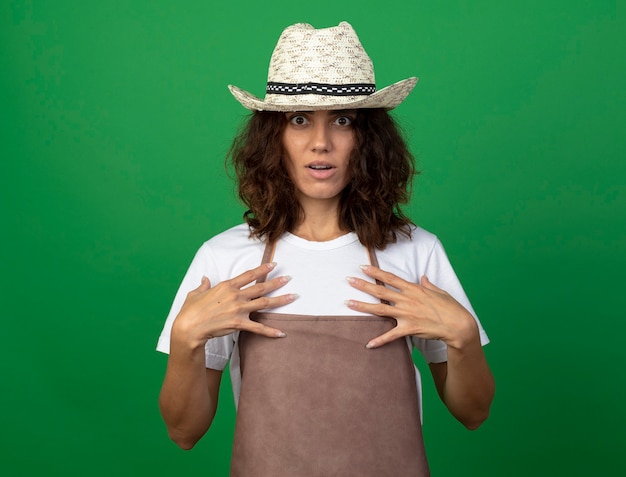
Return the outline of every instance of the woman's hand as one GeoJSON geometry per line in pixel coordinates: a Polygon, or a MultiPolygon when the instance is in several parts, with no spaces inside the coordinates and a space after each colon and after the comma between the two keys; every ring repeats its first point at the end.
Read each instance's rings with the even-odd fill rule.
{"type": "Polygon", "coordinates": [[[373,266],[362,266],[365,274],[388,285],[394,289],[352,277],[348,278],[349,283],[355,288],[382,300],[392,303],[393,305],[381,303],[371,304],[353,300],[346,302],[351,309],[381,316],[388,316],[396,319],[398,325],[388,332],[369,341],[366,346],[370,348],[376,348],[396,339],[406,336],[415,336],[426,339],[442,340],[450,347],[461,349],[468,343],[479,339],[478,326],[470,313],[459,303],[445,291],[432,284],[424,275],[419,284],[408,282],[390,273],[373,266]]]}
{"type": "Polygon", "coordinates": [[[350,300],[347,305],[354,310],[377,315],[394,317],[398,324],[388,332],[369,341],[366,346],[370,348],[376,348],[396,339],[411,335],[426,339],[443,340],[447,346],[447,362],[430,364],[435,384],[442,400],[454,416],[469,429],[477,429],[488,416],[495,389],[494,380],[486,361],[480,342],[478,326],[472,315],[459,303],[445,291],[432,284],[426,276],[422,277],[419,284],[411,283],[373,266],[363,266],[363,270],[367,275],[388,285],[394,289],[352,277],[348,278],[352,286],[377,298],[394,304],[371,304],[350,300]]]}
{"type": "Polygon", "coordinates": [[[285,337],[282,331],[261,324],[249,319],[249,313],[288,304],[296,299],[297,295],[289,294],[269,298],[265,295],[281,287],[289,281],[291,277],[283,276],[249,286],[245,286],[265,276],[275,267],[275,263],[267,263],[246,272],[232,279],[224,281],[212,288],[208,278],[204,277],[199,287],[189,293],[173,325],[172,332],[172,342],[186,343],[192,347],[203,347],[208,339],[229,334],[235,331],[244,330],[270,337],[285,337]]]}
{"type": "Polygon", "coordinates": [[[205,345],[210,338],[229,334],[238,330],[245,330],[271,337],[286,336],[281,331],[250,320],[249,313],[290,303],[297,296],[289,294],[270,298],[265,295],[281,287],[289,281],[289,277],[282,276],[260,283],[250,284],[264,277],[276,266],[273,262],[245,272],[238,276],[212,287],[208,278],[203,277],[200,286],[188,294],[184,303],[172,326],[168,364],[159,400],[161,412],[171,437],[181,448],[190,449],[205,433],[213,421],[217,407],[222,372],[206,368],[205,345]]]}

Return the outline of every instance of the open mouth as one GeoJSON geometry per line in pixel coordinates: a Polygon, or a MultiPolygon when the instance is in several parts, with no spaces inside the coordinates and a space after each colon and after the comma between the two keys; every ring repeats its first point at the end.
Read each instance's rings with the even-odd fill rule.
{"type": "Polygon", "coordinates": [[[308,168],[315,170],[328,170],[333,168],[332,166],[326,165],[309,165],[308,168]]]}

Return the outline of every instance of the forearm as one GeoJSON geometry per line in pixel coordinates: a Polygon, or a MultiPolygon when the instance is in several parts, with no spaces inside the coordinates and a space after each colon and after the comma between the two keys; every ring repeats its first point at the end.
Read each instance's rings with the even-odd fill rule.
{"type": "Polygon", "coordinates": [[[166,424],[170,438],[183,449],[190,449],[203,436],[210,426],[214,417],[217,404],[217,392],[212,396],[207,381],[207,373],[203,348],[189,349],[182,346],[177,346],[173,343],[168,361],[166,373],[159,398],[159,404],[162,416],[166,424]]]}
{"type": "Polygon", "coordinates": [[[445,376],[438,381],[442,384],[439,390],[442,400],[454,416],[469,429],[476,429],[487,419],[494,394],[495,386],[493,376],[489,368],[477,335],[472,341],[459,348],[448,346],[448,360],[444,370],[445,376]]]}

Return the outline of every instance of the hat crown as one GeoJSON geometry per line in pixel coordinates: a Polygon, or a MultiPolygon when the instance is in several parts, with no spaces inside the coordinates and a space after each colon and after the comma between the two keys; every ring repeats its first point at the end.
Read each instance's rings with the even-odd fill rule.
{"type": "Polygon", "coordinates": [[[292,84],[315,83],[338,85],[351,84],[375,84],[374,68],[371,60],[365,51],[355,31],[349,23],[343,21],[337,26],[317,30],[309,24],[303,23],[293,25],[285,29],[281,35],[271,57],[268,75],[268,83],[287,83],[292,84]]]}

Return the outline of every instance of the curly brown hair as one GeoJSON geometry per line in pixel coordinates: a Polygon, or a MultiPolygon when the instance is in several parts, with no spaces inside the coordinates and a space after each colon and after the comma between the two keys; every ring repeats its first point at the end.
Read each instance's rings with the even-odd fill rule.
{"type": "MultiPolygon", "coordinates": [[[[354,231],[364,246],[384,249],[387,244],[395,242],[399,233],[411,237],[411,221],[401,210],[400,205],[409,201],[413,175],[417,174],[414,159],[398,126],[390,114],[385,109],[359,109],[353,124],[355,145],[350,157],[351,180],[342,193],[339,208],[339,224],[343,229],[354,231]]],[[[254,111],[235,138],[227,156],[233,165],[237,180],[239,197],[248,208],[243,217],[250,227],[252,236],[275,242],[284,232],[292,231],[301,220],[303,212],[295,197],[295,188],[283,163],[284,151],[282,137],[287,121],[285,113],[254,111]]]]}

